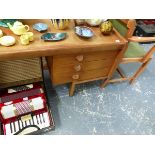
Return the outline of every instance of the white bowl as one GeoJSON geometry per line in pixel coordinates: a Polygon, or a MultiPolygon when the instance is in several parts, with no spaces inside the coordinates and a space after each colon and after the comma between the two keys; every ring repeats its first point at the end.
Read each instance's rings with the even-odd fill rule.
{"type": "Polygon", "coordinates": [[[84,20],[87,21],[85,22],[91,26],[99,26],[101,24],[102,20],[103,19],[88,19],[84,20]]]}

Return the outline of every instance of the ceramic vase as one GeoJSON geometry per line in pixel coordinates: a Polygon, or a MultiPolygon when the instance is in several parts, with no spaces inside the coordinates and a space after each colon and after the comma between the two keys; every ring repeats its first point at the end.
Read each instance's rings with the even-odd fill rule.
{"type": "Polygon", "coordinates": [[[67,28],[68,28],[69,24],[69,19],[51,19],[53,25],[55,29],[63,30],[67,28]]]}

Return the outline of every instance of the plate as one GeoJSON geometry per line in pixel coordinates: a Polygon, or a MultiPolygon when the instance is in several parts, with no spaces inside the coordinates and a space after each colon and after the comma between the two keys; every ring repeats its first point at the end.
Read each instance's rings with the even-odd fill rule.
{"type": "Polygon", "coordinates": [[[75,33],[79,36],[85,38],[90,38],[94,36],[94,32],[88,27],[84,26],[76,26],[74,29],[75,33]]]}
{"type": "Polygon", "coordinates": [[[4,36],[0,38],[0,44],[4,46],[10,46],[14,45],[16,41],[14,37],[12,36],[4,36]]]}
{"type": "Polygon", "coordinates": [[[0,21],[0,26],[3,27],[9,28],[8,27],[7,23],[10,23],[11,25],[15,24],[13,23],[17,21],[16,19],[3,19],[1,20],[0,21]]]}
{"type": "Polygon", "coordinates": [[[43,23],[37,23],[33,25],[33,29],[34,29],[40,32],[45,31],[49,28],[48,27],[47,24],[43,23]]]}
{"type": "Polygon", "coordinates": [[[46,33],[42,35],[41,38],[42,39],[45,41],[57,41],[62,40],[66,38],[66,33],[46,33]]]}

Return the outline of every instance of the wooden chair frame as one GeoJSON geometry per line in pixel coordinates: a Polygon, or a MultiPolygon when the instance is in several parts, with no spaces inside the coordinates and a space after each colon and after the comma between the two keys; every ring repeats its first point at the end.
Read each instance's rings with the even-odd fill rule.
{"type": "MultiPolygon", "coordinates": [[[[155,50],[155,44],[143,57],[131,58],[122,58],[120,62],[120,64],[124,64],[128,63],[137,62],[141,63],[141,65],[137,71],[136,71],[134,75],[130,77],[126,77],[122,72],[120,68],[118,68],[116,69],[120,76],[120,78],[114,79],[109,79],[112,77],[110,77],[104,81],[101,85],[101,88],[105,87],[108,83],[122,82],[123,81],[129,80],[129,83],[132,84],[136,79],[145,69],[151,60],[152,58],[152,56],[155,50]]],[[[127,33],[125,37],[128,41],[128,42],[132,41],[133,42],[139,42],[137,43],[144,42],[148,42],[155,41],[155,37],[141,37],[133,36],[134,30],[135,32],[136,25],[136,21],[132,19],[133,20],[124,20],[126,19],[120,21],[125,24],[126,24],[128,29],[127,33]]]]}

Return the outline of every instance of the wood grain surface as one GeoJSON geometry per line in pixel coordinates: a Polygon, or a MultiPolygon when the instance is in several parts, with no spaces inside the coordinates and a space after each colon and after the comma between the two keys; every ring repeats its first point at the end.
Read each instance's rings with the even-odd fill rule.
{"type": "Polygon", "coordinates": [[[67,54],[76,53],[83,52],[81,53],[107,50],[112,50],[121,49],[124,44],[127,41],[122,37],[114,30],[112,34],[108,36],[104,36],[97,27],[92,27],[92,31],[93,29],[95,36],[90,39],[84,39],[79,37],[73,32],[74,24],[73,20],[71,20],[70,26],[68,29],[64,30],[56,30],[52,25],[51,20],[47,19],[25,19],[20,21],[24,22],[22,23],[30,26],[30,31],[34,33],[34,41],[32,42],[28,45],[22,45],[20,42],[20,37],[16,35],[13,34],[10,29],[6,28],[0,28],[5,34],[6,35],[10,35],[15,37],[16,39],[16,43],[14,46],[6,47],[0,45],[0,61],[6,60],[10,60],[28,58],[45,56],[49,56],[63,54],[67,54]],[[33,24],[38,23],[38,22],[42,22],[48,24],[48,31],[46,32],[67,32],[67,37],[65,40],[54,42],[45,42],[41,39],[41,35],[44,34],[32,29],[33,24]]]}

